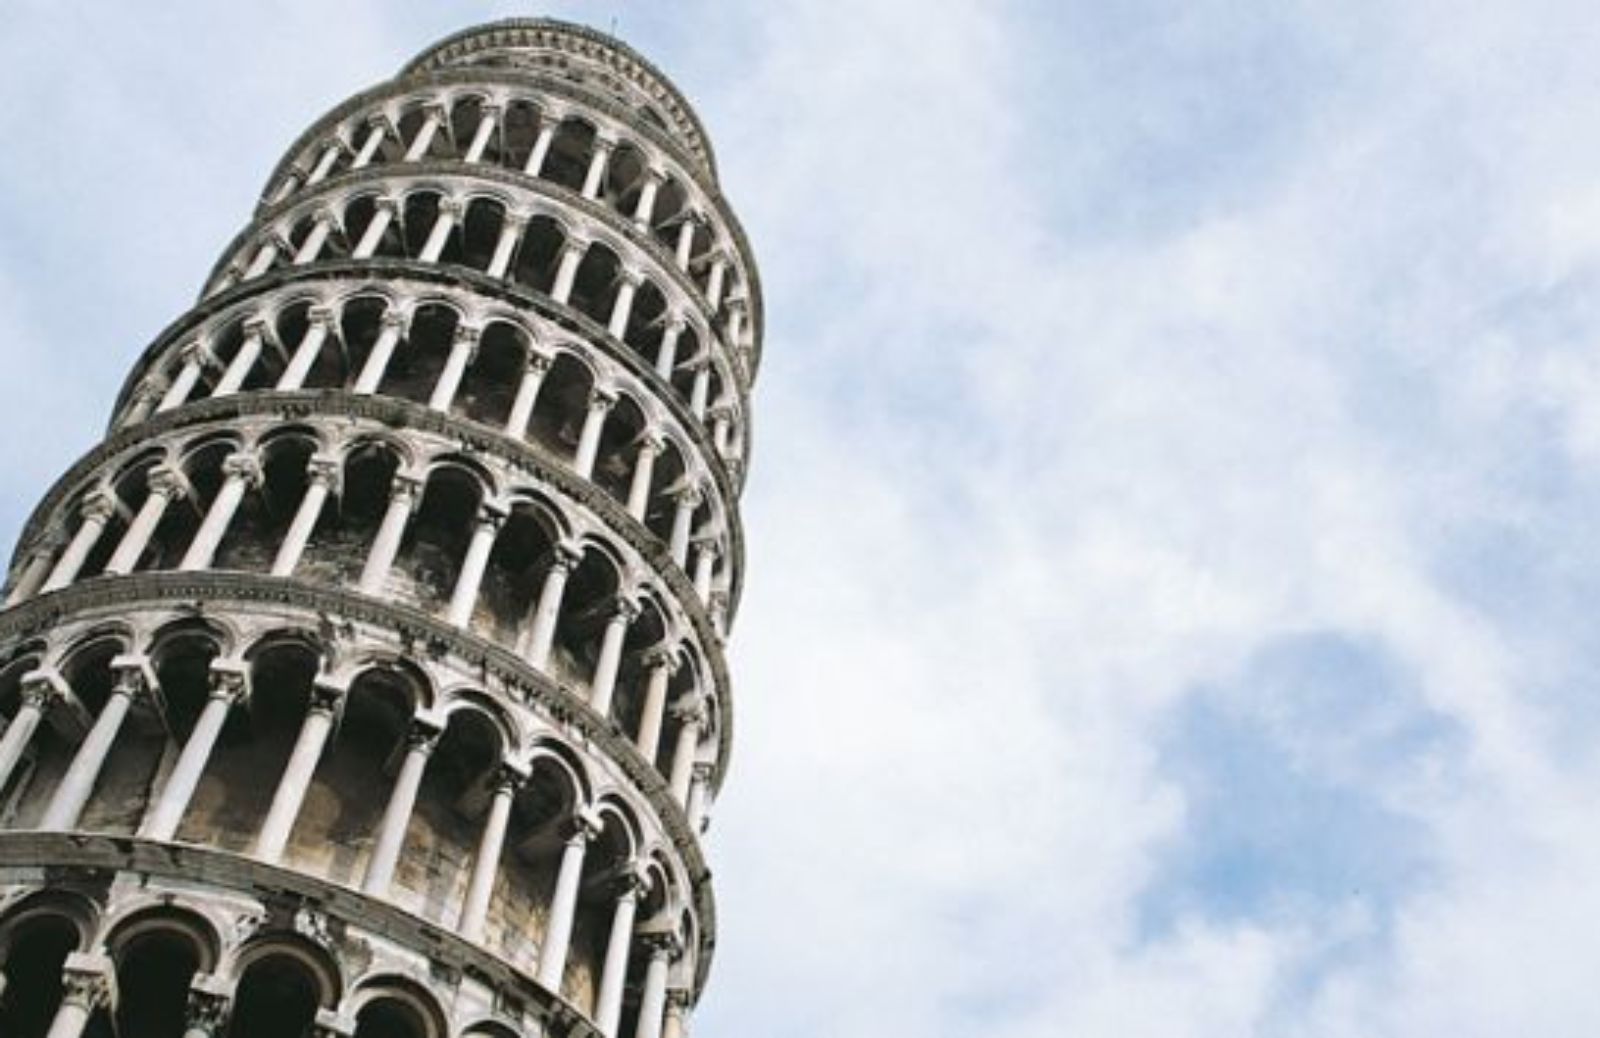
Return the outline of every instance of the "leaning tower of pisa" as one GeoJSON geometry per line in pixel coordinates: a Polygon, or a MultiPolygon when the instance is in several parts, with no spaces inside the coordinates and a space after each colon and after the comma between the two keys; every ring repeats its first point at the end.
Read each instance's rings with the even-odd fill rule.
{"type": "Polygon", "coordinates": [[[51,487],[20,535],[0,616],[0,1034],[7,1038],[381,1038],[682,1036],[706,978],[717,933],[702,837],[730,752],[731,698],[723,647],[740,593],[742,542],[737,506],[748,451],[748,393],[759,362],[762,312],[754,258],[718,184],[712,147],[688,102],[657,69],[618,40],[563,22],[520,20],[464,31],[429,48],[388,81],[337,106],[290,146],[249,222],[224,251],[195,305],[155,339],[133,365],[103,441],[51,487]]]}

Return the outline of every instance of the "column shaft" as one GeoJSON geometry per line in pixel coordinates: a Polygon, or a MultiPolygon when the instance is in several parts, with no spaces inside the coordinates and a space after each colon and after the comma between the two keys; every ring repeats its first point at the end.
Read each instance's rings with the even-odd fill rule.
{"type": "Polygon", "coordinates": [[[525,657],[531,665],[542,668],[547,664],[553,642],[568,575],[576,562],[559,553],[547,572],[539,595],[529,636],[525,657]]]}
{"type": "Polygon", "coordinates": [[[695,754],[701,737],[701,721],[694,716],[682,722],[674,749],[669,778],[669,783],[673,796],[681,806],[687,806],[695,754]]]}
{"type": "Polygon", "coordinates": [[[639,445],[626,506],[630,515],[642,523],[646,518],[654,470],[655,460],[662,448],[660,442],[647,436],[639,445]]]}
{"type": "Polygon", "coordinates": [[[399,483],[391,492],[391,499],[364,566],[358,585],[359,590],[368,594],[376,594],[382,590],[399,549],[404,532],[409,519],[417,490],[416,483],[407,480],[399,483]]]}
{"type": "Polygon", "coordinates": [[[353,394],[368,395],[377,392],[401,335],[403,322],[399,315],[385,315],[381,332],[374,344],[352,389],[353,394]]]}
{"type": "Polygon", "coordinates": [[[447,614],[447,621],[458,626],[466,626],[469,622],[476,604],[481,584],[500,524],[505,514],[496,512],[487,512],[479,518],[456,581],[447,614]]]}
{"type": "Polygon", "coordinates": [[[433,410],[447,413],[450,409],[476,348],[477,336],[474,329],[463,326],[454,339],[450,352],[430,397],[428,407],[433,410]]]}
{"type": "Polygon", "coordinates": [[[314,469],[300,504],[276,555],[270,572],[271,576],[290,576],[296,569],[323,510],[334,477],[332,471],[323,474],[314,469]]]}
{"type": "Polygon", "coordinates": [[[468,887],[455,931],[462,939],[475,942],[482,939],[509,821],[516,786],[509,782],[501,782],[496,788],[490,804],[468,887]]]}
{"type": "Polygon", "coordinates": [[[564,847],[551,900],[551,908],[543,941],[541,945],[537,973],[537,981],[548,990],[559,993],[570,944],[589,832],[580,827],[567,841],[564,847]]]}
{"type": "Polygon", "coordinates": [[[518,387],[505,427],[506,433],[517,439],[525,438],[543,380],[549,368],[549,360],[534,354],[529,361],[518,387]]]}
{"type": "Polygon", "coordinates": [[[312,702],[258,835],[253,853],[259,859],[271,863],[279,860],[287,843],[331,730],[338,690],[313,687],[312,702]]]}
{"type": "Polygon", "coordinates": [[[248,332],[212,392],[213,397],[229,395],[239,390],[260,357],[263,345],[261,329],[257,326],[248,332]]]}
{"type": "Polygon", "coordinates": [[[671,948],[665,941],[651,949],[641,994],[635,1038],[661,1038],[666,1008],[667,985],[671,948]]]}
{"type": "Polygon", "coordinates": [[[637,902],[637,891],[631,885],[618,899],[610,932],[596,1004],[595,1024],[598,1031],[609,1038],[615,1037],[620,1016],[627,968],[633,936],[633,926],[637,902]]]}
{"type": "Polygon", "coordinates": [[[537,176],[541,173],[545,160],[548,155],[558,123],[546,121],[541,127],[522,172],[532,176],[537,176]]]}
{"type": "Polygon", "coordinates": [[[4,790],[18,764],[21,760],[43,716],[47,698],[42,695],[31,695],[25,691],[20,705],[0,736],[0,791],[4,790]]]}
{"type": "Polygon", "coordinates": [[[654,662],[650,670],[641,712],[640,724],[635,743],[637,748],[647,761],[654,764],[658,753],[671,675],[671,659],[663,652],[654,662]]]}
{"type": "Polygon", "coordinates": [[[119,730],[130,708],[134,694],[134,686],[123,679],[114,687],[60,782],[37,828],[49,831],[66,831],[74,827],[90,797],[119,730]]]}
{"type": "Polygon", "coordinates": [[[70,584],[77,576],[93,548],[98,544],[112,513],[109,509],[98,509],[91,511],[86,509],[78,529],[42,586],[41,591],[53,591],[70,584]]]}
{"type": "Polygon", "coordinates": [[[300,389],[315,363],[329,332],[329,318],[325,315],[314,317],[275,387],[278,391],[292,391],[300,389]]]}
{"type": "Polygon", "coordinates": [[[589,703],[592,709],[603,716],[608,716],[617,678],[626,632],[636,610],[629,603],[621,603],[606,625],[592,678],[589,703]]]}
{"type": "Polygon", "coordinates": [[[429,756],[433,747],[432,733],[414,731],[408,738],[408,748],[386,808],[367,868],[362,889],[368,895],[382,897],[387,894],[403,845],[429,756]]]}
{"type": "Polygon", "coordinates": [[[161,841],[172,839],[189,804],[233,704],[243,686],[227,683],[213,690],[154,806],[138,832],[141,837],[161,841]]]}

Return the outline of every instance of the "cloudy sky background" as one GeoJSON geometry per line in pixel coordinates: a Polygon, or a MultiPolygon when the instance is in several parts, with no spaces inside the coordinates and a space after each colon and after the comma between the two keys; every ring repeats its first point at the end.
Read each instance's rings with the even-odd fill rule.
{"type": "Polygon", "coordinates": [[[697,1035],[986,1038],[1197,1036],[1590,1036],[1600,1030],[1600,624],[1600,81],[1600,20],[1582,3],[889,0],[627,3],[65,4],[9,0],[0,42],[0,533],[7,541],[51,480],[95,440],[128,364],[191,297],[284,147],[315,117],[457,27],[510,14],[549,13],[612,27],[672,75],[698,107],[718,149],[723,183],[758,250],[769,316],[747,508],[750,578],[732,649],[738,708],[735,766],[712,831],[723,930],[697,1035]]]}

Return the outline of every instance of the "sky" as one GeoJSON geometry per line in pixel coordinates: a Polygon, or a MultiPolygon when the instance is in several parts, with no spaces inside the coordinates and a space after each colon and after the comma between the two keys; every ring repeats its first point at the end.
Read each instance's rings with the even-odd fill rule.
{"type": "Polygon", "coordinates": [[[745,509],[749,571],[731,651],[736,712],[733,766],[708,837],[721,917],[716,963],[693,1033],[771,1038],[1118,1038],[1590,1036],[1600,1031],[1600,634],[1592,618],[1600,587],[1600,20],[1576,1],[923,0],[529,4],[388,2],[128,5],[9,0],[0,44],[0,539],[9,539],[52,480],[95,441],[132,359],[188,305],[219,250],[245,222],[269,169],[306,123],[454,29],[511,14],[553,14],[617,32],[675,79],[709,127],[724,187],[758,252],[768,318],[745,509]]]}

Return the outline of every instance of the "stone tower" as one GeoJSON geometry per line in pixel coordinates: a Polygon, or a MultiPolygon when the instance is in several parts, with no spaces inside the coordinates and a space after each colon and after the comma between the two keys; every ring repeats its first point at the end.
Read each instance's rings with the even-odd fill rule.
{"type": "Polygon", "coordinates": [[[700,837],[729,757],[731,699],[722,645],[741,589],[742,542],[738,511],[762,321],[755,261],[718,185],[711,145],[689,104],[655,67],[618,41],[572,24],[523,19],[466,31],[432,46],[390,80],[335,107],[289,148],[248,225],[224,251],[197,304],[155,339],[133,366],[104,440],[52,487],[21,533],[0,617],[0,1036],[175,1038],[681,1036],[707,977],[717,920],[700,837]]]}

